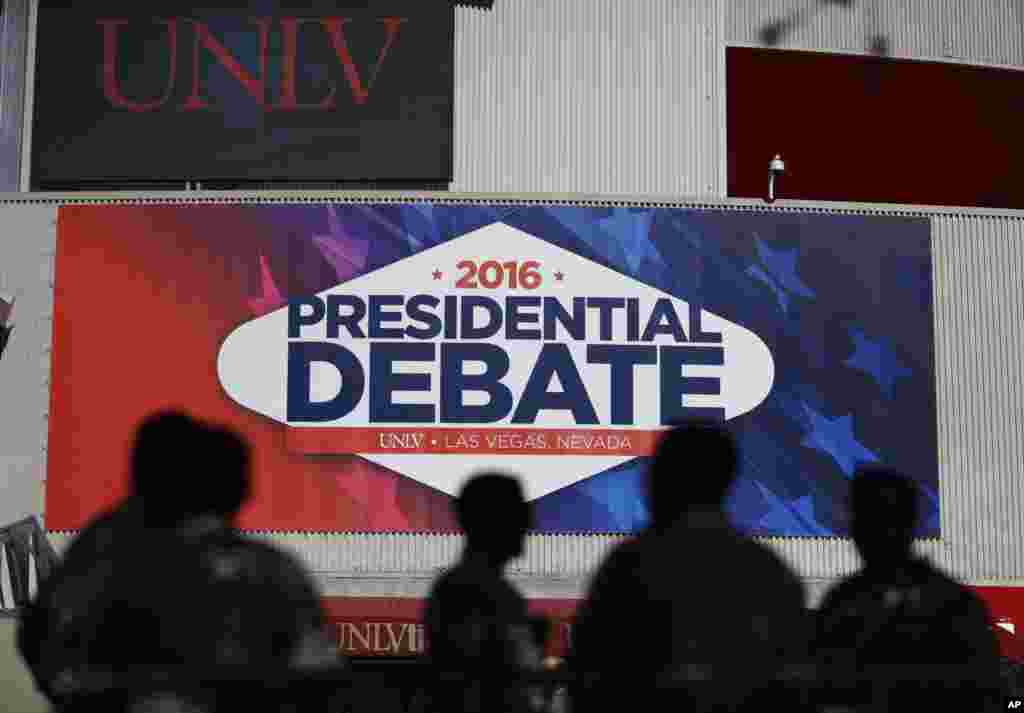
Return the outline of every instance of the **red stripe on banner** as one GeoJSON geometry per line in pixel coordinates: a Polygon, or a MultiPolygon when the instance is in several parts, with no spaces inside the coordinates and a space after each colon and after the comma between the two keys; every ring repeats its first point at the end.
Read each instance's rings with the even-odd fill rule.
{"type": "Polygon", "coordinates": [[[460,453],[510,455],[646,456],[653,453],[662,430],[619,429],[457,428],[289,427],[286,432],[287,447],[292,453],[317,454],[415,453],[420,454],[456,454],[460,453]]]}

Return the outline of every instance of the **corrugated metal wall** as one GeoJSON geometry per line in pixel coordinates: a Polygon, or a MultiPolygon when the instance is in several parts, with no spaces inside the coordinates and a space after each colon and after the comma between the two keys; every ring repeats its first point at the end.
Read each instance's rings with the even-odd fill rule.
{"type": "Polygon", "coordinates": [[[0,362],[0,527],[33,515],[42,510],[46,460],[47,416],[49,405],[50,350],[52,341],[53,275],[56,238],[56,206],[48,205],[7,206],[0,203],[0,296],[15,303],[10,318],[13,329],[0,362]]]}
{"type": "Polygon", "coordinates": [[[875,36],[887,37],[890,54],[901,57],[942,58],[978,63],[1024,65],[1024,4],[1013,0],[980,0],[967,6],[958,0],[859,0],[850,8],[817,0],[706,0],[700,3],[671,0],[532,0],[528,2],[497,2],[493,11],[459,10],[456,21],[455,191],[537,191],[694,196],[724,196],[724,44],[759,44],[761,28],[778,20],[795,19],[795,30],[780,43],[781,47],[866,52],[875,36]]]}
{"type": "MultiPolygon", "coordinates": [[[[455,172],[454,191],[543,191],[637,195],[722,196],[725,192],[724,160],[723,47],[725,43],[758,43],[760,28],[779,19],[798,17],[798,27],[780,46],[865,52],[876,33],[888,37],[894,55],[1018,65],[1024,65],[1024,8],[1015,0],[979,0],[966,8],[960,0],[858,0],[852,9],[816,0],[639,0],[630,3],[619,0],[511,0],[496,2],[493,11],[461,8],[456,11],[455,172]]],[[[0,95],[0,121],[13,130],[11,141],[20,142],[21,89],[27,8],[34,0],[8,0],[6,17],[13,18],[0,70],[13,93],[0,95]]],[[[0,142],[0,179],[18,163],[0,142]]]]}
{"type": "Polygon", "coordinates": [[[15,191],[19,188],[22,149],[23,107],[25,84],[25,64],[29,10],[29,0],[7,0],[0,4],[0,191],[15,191]]]}
{"type": "MultiPolygon", "coordinates": [[[[956,575],[974,583],[1024,583],[1024,364],[1024,331],[1024,214],[990,214],[980,210],[961,213],[932,213],[935,292],[936,356],[942,540],[922,543],[919,549],[956,575]]],[[[304,535],[291,534],[266,537],[297,552],[322,578],[329,594],[422,595],[431,576],[457,558],[462,542],[455,536],[384,534],[304,535]]],[[[511,573],[528,593],[537,596],[574,596],[582,592],[589,574],[617,537],[559,535],[530,537],[524,558],[512,564],[511,573]]],[[[767,541],[806,578],[816,596],[825,582],[856,569],[858,559],[849,541],[817,539],[773,539],[767,541]]],[[[767,210],[749,202],[720,202],[721,207],[767,210]]],[[[819,206],[817,212],[830,212],[835,206],[819,206]]]]}
{"type": "Polygon", "coordinates": [[[673,0],[532,0],[528,1],[496,1],[493,11],[461,10],[456,14],[455,191],[524,191],[675,195],[721,195],[724,189],[718,173],[723,160],[719,128],[725,120],[720,114],[718,87],[722,85],[723,0],[684,3],[673,0]]]}

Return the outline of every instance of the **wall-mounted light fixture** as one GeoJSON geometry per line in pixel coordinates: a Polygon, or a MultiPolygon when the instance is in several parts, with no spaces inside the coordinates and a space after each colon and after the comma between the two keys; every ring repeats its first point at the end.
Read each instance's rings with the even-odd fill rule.
{"type": "Polygon", "coordinates": [[[785,165],[780,155],[776,154],[771,160],[769,164],[769,178],[768,193],[766,199],[766,203],[773,203],[776,198],[776,184],[777,178],[782,176],[785,171],[785,165]]]}

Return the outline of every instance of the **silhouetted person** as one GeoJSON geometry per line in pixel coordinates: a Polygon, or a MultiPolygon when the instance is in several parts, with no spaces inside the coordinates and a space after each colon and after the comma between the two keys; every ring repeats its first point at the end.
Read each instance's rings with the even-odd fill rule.
{"type": "MultiPolygon", "coordinates": [[[[187,680],[164,691],[113,689],[100,698],[84,699],[83,706],[122,710],[163,694],[206,711],[239,709],[248,697],[262,705],[276,700],[258,682],[295,669],[328,665],[337,661],[327,639],[320,599],[310,578],[296,561],[276,549],[242,536],[233,530],[234,521],[249,492],[250,447],[229,428],[204,426],[177,414],[165,414],[147,421],[139,430],[133,453],[134,494],[87,532],[86,544],[70,550],[65,562],[41,588],[34,614],[40,621],[25,626],[23,650],[35,646],[43,676],[60,702],[71,700],[61,694],[95,671],[145,675],[186,666],[216,678],[218,671],[249,672],[255,679],[250,686],[191,688],[187,680]]],[[[304,690],[292,692],[291,700],[307,698],[312,709],[323,701],[304,690]]]]}
{"type": "Polygon", "coordinates": [[[527,711],[532,704],[529,688],[512,679],[518,672],[539,670],[541,653],[534,639],[535,630],[528,615],[526,600],[503,576],[504,567],[512,559],[522,554],[525,535],[531,524],[531,513],[518,480],[494,472],[471,477],[455,502],[457,521],[465,533],[466,545],[460,561],[434,584],[424,613],[429,664],[432,668],[435,684],[430,687],[431,709],[437,713],[486,713],[501,711],[527,711]],[[445,678],[450,674],[468,676],[463,680],[445,678]]]}
{"type": "Polygon", "coordinates": [[[573,711],[628,710],[636,706],[640,694],[657,697],[650,707],[688,710],[764,710],[768,700],[757,692],[785,664],[806,655],[803,584],[773,552],[738,532],[728,521],[723,506],[734,481],[738,456],[734,440],[721,424],[691,423],[673,428],[663,436],[648,473],[648,496],[652,521],[645,531],[616,547],[596,572],[587,597],[578,611],[569,664],[577,679],[570,689],[573,711]]]}
{"type": "Polygon", "coordinates": [[[95,602],[100,601],[116,571],[116,562],[126,559],[116,551],[145,550],[150,539],[170,533],[167,520],[186,520],[184,512],[179,519],[168,514],[193,483],[187,476],[194,472],[199,455],[186,450],[203,439],[203,428],[197,421],[179,411],[164,411],[152,415],[143,421],[136,431],[129,460],[129,495],[113,508],[98,515],[83,528],[63,552],[59,564],[46,580],[40,583],[36,597],[21,617],[18,635],[18,646],[40,689],[52,700],[58,699],[53,685],[61,673],[85,665],[88,645],[83,638],[95,625],[95,602]]]}
{"type": "Polygon", "coordinates": [[[899,665],[938,664],[953,668],[935,669],[933,682],[923,689],[916,681],[930,674],[893,670],[891,676],[884,673],[870,691],[863,692],[889,710],[928,710],[983,711],[987,688],[999,686],[999,650],[986,608],[973,593],[912,552],[912,538],[917,523],[919,491],[911,479],[878,467],[858,471],[851,484],[852,537],[863,560],[863,569],[836,586],[827,594],[820,607],[814,649],[821,663],[838,666],[838,676],[845,669],[891,664],[899,665]],[[968,675],[973,665],[977,684],[967,685],[953,681],[957,676],[968,675]],[[892,685],[887,706],[884,690],[892,685]]]}

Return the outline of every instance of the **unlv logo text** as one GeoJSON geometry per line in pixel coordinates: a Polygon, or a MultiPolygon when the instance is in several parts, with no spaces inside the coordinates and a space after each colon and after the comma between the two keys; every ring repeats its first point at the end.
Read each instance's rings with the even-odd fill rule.
{"type": "Polygon", "coordinates": [[[421,654],[424,649],[424,625],[413,622],[375,622],[359,621],[353,622],[343,621],[337,623],[338,649],[343,655],[382,656],[409,656],[421,654]]]}
{"type": "Polygon", "coordinates": [[[279,18],[249,18],[258,39],[257,72],[247,68],[210,30],[206,23],[187,18],[156,19],[149,23],[138,23],[123,19],[103,19],[96,21],[103,34],[103,93],[113,108],[136,112],[149,112],[163,108],[172,98],[179,74],[178,60],[181,46],[191,49],[191,76],[186,79],[191,91],[178,108],[187,111],[210,109],[211,105],[203,92],[205,78],[201,77],[201,58],[204,52],[213,57],[265,111],[330,110],[338,104],[338,86],[332,82],[326,92],[314,102],[299,103],[297,81],[300,58],[300,33],[308,41],[312,32],[318,32],[320,41],[329,47],[334,60],[342,70],[353,104],[365,105],[386,58],[398,39],[400,28],[407,18],[391,17],[358,20],[344,17],[303,18],[283,17],[279,18]],[[121,67],[131,66],[133,60],[121,56],[122,33],[128,33],[138,24],[163,25],[167,48],[166,79],[158,96],[159,87],[148,97],[126,97],[122,87],[121,67]],[[384,35],[371,66],[360,69],[353,57],[345,35],[376,36],[381,28],[384,35]],[[272,32],[279,32],[280,74],[275,101],[269,98],[268,56],[272,32]],[[374,32],[362,25],[378,25],[374,32]]]}

